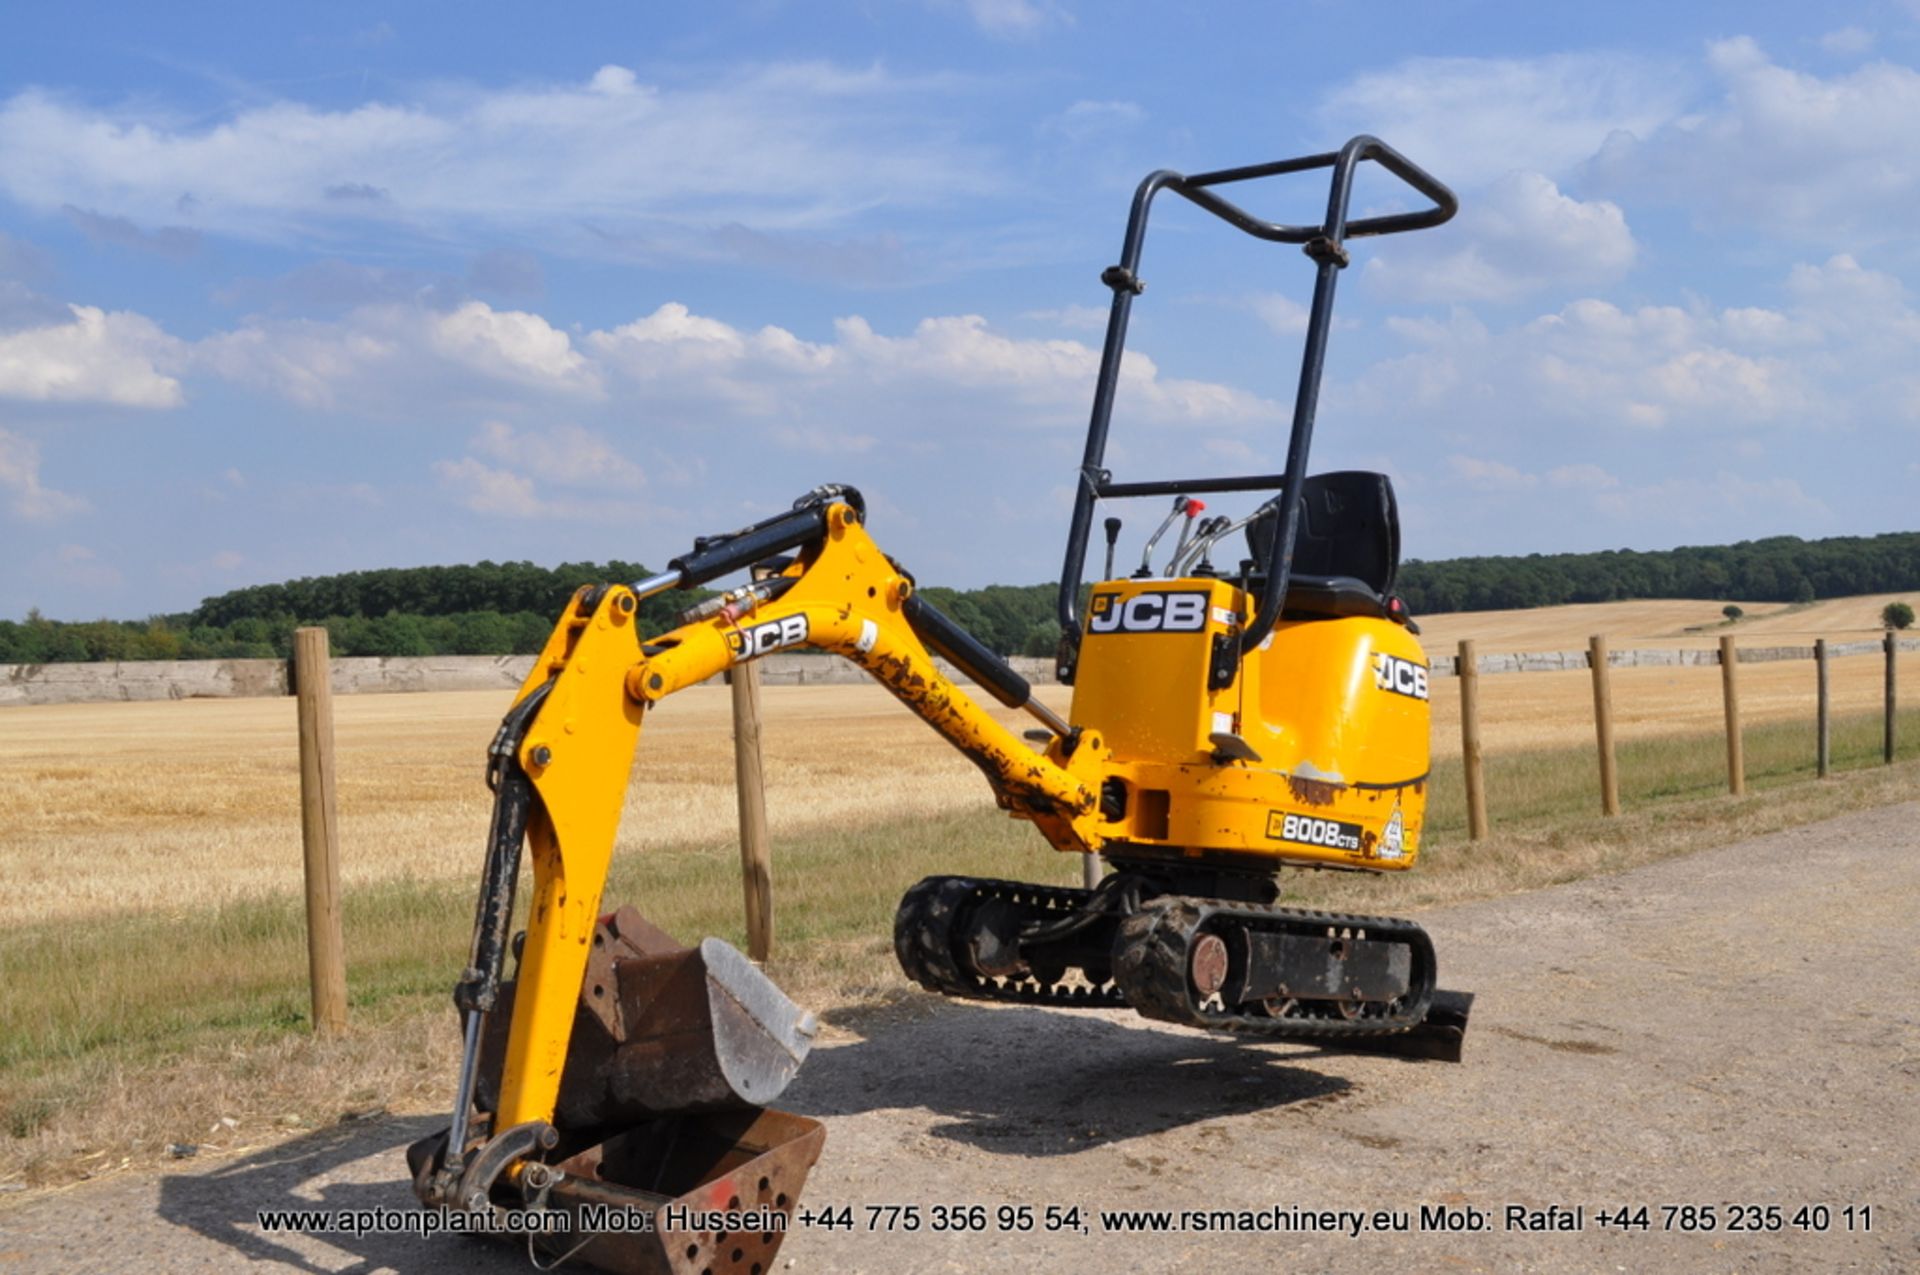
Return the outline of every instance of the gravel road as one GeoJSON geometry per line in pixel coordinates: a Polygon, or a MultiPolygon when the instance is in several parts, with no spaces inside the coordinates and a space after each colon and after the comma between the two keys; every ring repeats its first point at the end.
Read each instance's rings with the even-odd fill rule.
{"type": "MultiPolygon", "coordinates": [[[[1112,1014],[951,1005],[818,1051],[782,1105],[825,1119],[830,1140],[805,1197],[813,1205],[920,1204],[924,1226],[915,1234],[794,1232],[778,1265],[799,1272],[1255,1269],[1668,1270],[1920,1270],[1920,1021],[1911,989],[1920,955],[1920,803],[1874,810],[1609,877],[1425,914],[1441,955],[1444,984],[1478,993],[1465,1063],[1454,1065],[1339,1056],[1147,1027],[1112,1014]],[[1123,1234],[1102,1228],[1097,1209],[1405,1211],[1407,1231],[1123,1234]],[[1089,1233],[1002,1232],[993,1225],[999,1205],[1079,1205],[1089,1233]],[[1584,1231],[1541,1233],[1508,1228],[1508,1208],[1584,1207],[1584,1231]],[[986,1234],[934,1233],[931,1206],[980,1202],[989,1208],[986,1234]],[[1421,1208],[1486,1219],[1480,1231],[1422,1230],[1421,1208]],[[1713,1206],[1715,1229],[1682,1231],[1662,1205],[1713,1206]],[[1646,1231],[1598,1226],[1597,1211],[1648,1206],[1646,1231]],[[1762,1228],[1735,1231],[1731,1205],[1780,1205],[1779,1230],[1763,1211],[1738,1218],[1762,1228]]],[[[252,1156],[147,1179],[117,1178],[0,1212],[0,1273],[98,1270],[521,1271],[513,1253],[449,1239],[263,1236],[252,1223],[259,1207],[368,1207],[408,1203],[401,1148],[439,1120],[396,1117],[309,1135],[252,1156]]]]}

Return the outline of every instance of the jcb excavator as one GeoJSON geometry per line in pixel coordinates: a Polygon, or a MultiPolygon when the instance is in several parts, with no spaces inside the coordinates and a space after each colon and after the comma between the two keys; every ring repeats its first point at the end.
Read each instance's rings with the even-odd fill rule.
{"type": "Polygon", "coordinates": [[[451,1127],[409,1151],[417,1195],[503,1226],[531,1210],[564,1210],[572,1230],[535,1241],[539,1253],[627,1271],[767,1271],[825,1135],[817,1122],[766,1108],[806,1056],[814,1024],[746,959],[715,939],[684,949],[626,908],[602,916],[601,894],[640,731],[653,705],[768,652],[809,646],[856,662],[977,765],[1004,811],[1032,823],[1055,850],[1103,859],[1107,874],[1082,889],[938,875],[915,884],[899,905],[893,943],[905,974],[941,995],[1028,1004],[1128,1008],[1159,1021],[1278,1040],[1457,1059],[1471,996],[1437,990],[1434,948],[1413,922],[1277,906],[1282,868],[1405,872],[1419,857],[1428,770],[1428,665],[1394,585],[1399,553],[1395,497],[1383,474],[1307,472],[1335,284],[1352,240],[1440,225],[1458,207],[1449,189],[1380,141],[1361,135],[1334,152],[1190,176],[1158,170],[1136,189],[1119,262],[1102,273],[1112,305],[1059,586],[1058,680],[1075,688],[1062,718],[1006,663],[926,601],[908,571],[870,536],[860,493],[843,485],[815,488],[783,513],[729,534],[705,537],[650,580],[581,589],[536,661],[489,751],[494,811],[470,962],[454,993],[464,1017],[464,1051],[451,1127]],[[1317,270],[1285,465],[1279,474],[1119,481],[1104,467],[1110,419],[1151,203],[1168,190],[1256,238],[1301,246],[1317,270]],[[1175,500],[1130,576],[1112,569],[1119,519],[1107,518],[1104,578],[1084,591],[1085,562],[1100,501],[1155,497],[1175,500]],[[1329,168],[1326,216],[1317,226],[1262,221],[1219,193],[1239,182],[1329,168]],[[1350,185],[1366,161],[1405,181],[1429,206],[1349,221],[1350,185]],[[641,632],[637,602],[665,590],[701,586],[753,568],[755,577],[692,607],[669,632],[641,632]],[[999,701],[1038,719],[1025,740],[982,709],[935,656],[999,701]],[[534,887],[523,935],[509,938],[523,843],[531,848],[534,887]],[[1205,517],[1202,496],[1263,495],[1245,518],[1205,517]],[[1243,528],[1248,554],[1223,570],[1212,559],[1243,528]],[[1154,553],[1173,523],[1180,528],[1164,568],[1154,553]]]}

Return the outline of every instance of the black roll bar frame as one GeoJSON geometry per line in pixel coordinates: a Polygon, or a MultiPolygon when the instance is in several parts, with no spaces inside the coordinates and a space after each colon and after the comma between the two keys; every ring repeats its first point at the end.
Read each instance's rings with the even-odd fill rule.
{"type": "Polygon", "coordinates": [[[1293,557],[1299,503],[1314,423],[1338,271],[1348,265],[1347,239],[1405,232],[1440,225],[1457,213],[1458,201],[1449,188],[1377,138],[1359,134],[1337,151],[1192,175],[1162,169],[1147,175],[1134,193],[1119,262],[1101,275],[1113,296],[1059,588],[1057,614],[1063,632],[1057,672],[1063,682],[1072,682],[1080,634],[1078,603],[1095,509],[1101,500],[1159,495],[1275,491],[1265,507],[1284,510],[1286,515],[1268,520],[1272,532],[1253,556],[1263,580],[1251,623],[1243,630],[1227,664],[1216,662],[1215,685],[1230,683],[1244,655],[1267,637],[1280,615],[1293,557]],[[1137,276],[1151,203],[1161,190],[1169,190],[1251,236],[1270,242],[1300,244],[1317,267],[1285,466],[1279,474],[1117,483],[1103,464],[1132,301],[1145,287],[1137,276]],[[1293,225],[1260,220],[1213,191],[1216,186],[1324,168],[1332,169],[1325,218],[1319,225],[1293,225]],[[1433,202],[1426,209],[1347,221],[1354,171],[1365,161],[1373,161],[1433,202]]]}

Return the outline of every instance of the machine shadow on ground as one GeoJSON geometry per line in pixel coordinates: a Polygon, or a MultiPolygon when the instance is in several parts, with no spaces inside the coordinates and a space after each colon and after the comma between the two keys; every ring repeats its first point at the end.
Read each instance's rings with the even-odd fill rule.
{"type": "Polygon", "coordinates": [[[379,1119],[330,1127],[263,1150],[212,1170],[171,1175],[161,1179],[157,1214],[168,1222],[220,1243],[249,1259],[287,1269],[334,1275],[344,1272],[387,1270],[413,1275],[450,1270],[508,1273],[526,1270],[526,1253],[521,1245],[442,1235],[428,1238],[413,1234],[329,1234],[307,1237],[265,1235],[256,1224],[256,1211],[285,1209],[364,1210],[411,1210],[417,1206],[405,1176],[404,1149],[408,1144],[444,1126],[444,1115],[379,1119]],[[378,1156],[383,1170],[371,1181],[323,1181],[358,1161],[378,1156]]]}
{"type": "MultiPolygon", "coordinates": [[[[874,1035],[817,1050],[776,1106],[826,1119],[889,1109],[926,1110],[931,1134],[993,1153],[1028,1157],[1064,1155],[1227,1117],[1346,1100],[1360,1090],[1332,1070],[1341,1060],[1310,1049],[1121,1024],[1119,1015],[941,1004],[924,1017],[874,1024],[874,1035]]],[[[405,1146],[444,1125],[444,1115],[384,1118],[319,1130],[209,1170],[171,1174],[160,1181],[159,1216],[254,1260],[312,1273],[392,1270],[407,1275],[453,1269],[500,1273],[525,1270],[525,1252],[515,1244],[406,1234],[275,1236],[260,1232],[255,1212],[274,1209],[405,1210],[415,1207],[402,1162],[405,1146]],[[377,1168],[351,1168],[372,1158],[377,1168]]]]}
{"type": "Polygon", "coordinates": [[[940,1120],[928,1132],[985,1150],[1021,1156],[1061,1155],[1249,1112],[1343,1100],[1359,1090],[1336,1072],[1341,1060],[1301,1047],[1122,1025],[1119,1015],[944,1003],[922,1018],[891,1023],[857,1042],[818,1048],[777,1106],[822,1119],[890,1108],[924,1109],[940,1120]]]}

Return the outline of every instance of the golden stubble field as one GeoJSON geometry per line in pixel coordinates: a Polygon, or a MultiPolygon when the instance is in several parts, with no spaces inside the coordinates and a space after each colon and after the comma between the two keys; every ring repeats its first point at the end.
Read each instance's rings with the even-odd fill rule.
{"type": "MultiPolygon", "coordinates": [[[[298,889],[301,869],[294,711],[291,700],[193,701],[9,708],[0,717],[0,924],[135,911],[186,913],[233,899],[298,889]]],[[[466,880],[477,872],[490,799],[482,778],[482,754],[508,698],[495,691],[336,698],[343,879],[350,885],[397,878],[466,880]]],[[[765,688],[765,753],[773,836],[915,819],[991,803],[975,769],[876,685],[765,688]]],[[[620,854],[670,846],[729,850],[736,824],[728,691],[703,686],[677,696],[649,717],[624,809],[620,854]]],[[[1591,682],[1586,671],[1482,676],[1482,725],[1486,754],[1587,743],[1592,737],[1591,682]]],[[[1612,678],[1619,740],[1718,731],[1723,713],[1717,667],[1616,669],[1612,678]]],[[[1810,661],[1741,666],[1742,702],[1750,723],[1812,717],[1813,671],[1810,661]]],[[[1834,713],[1873,711],[1881,702],[1882,660],[1862,655],[1833,661],[1834,713]]],[[[1435,757],[1456,756],[1459,749],[1457,681],[1437,678],[1433,703],[1435,757]]],[[[1920,694],[1920,654],[1902,656],[1902,683],[1920,694]]],[[[1483,649],[1514,649],[1511,632],[1483,625],[1483,649]]],[[[1561,638],[1591,621],[1590,607],[1563,610],[1561,638]]],[[[1071,690],[1048,686],[1041,697],[1064,712],[1071,690]]],[[[1428,629],[1429,648],[1444,651],[1437,623],[1428,629]]],[[[1015,728],[1032,724],[1022,713],[1000,712],[1015,728]]],[[[1543,613],[1523,613],[1536,633],[1543,613]]]]}
{"type": "Polygon", "coordinates": [[[1482,653],[1585,649],[1590,634],[1606,634],[1612,648],[1708,648],[1716,646],[1720,635],[1730,633],[1749,646],[1809,645],[1817,638],[1843,642],[1875,639],[1881,634],[1880,612],[1889,601],[1905,601],[1920,607],[1920,593],[1852,596],[1797,606],[1757,602],[1737,603],[1745,613],[1736,625],[1725,625],[1722,601],[1667,599],[1569,605],[1520,610],[1451,613],[1421,618],[1422,639],[1434,653],[1449,653],[1462,638],[1476,639],[1482,653]]]}

